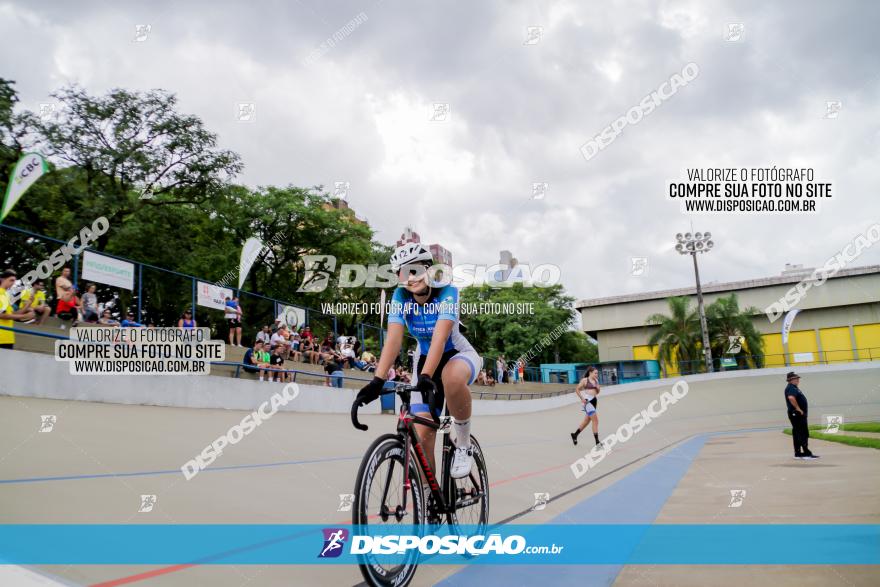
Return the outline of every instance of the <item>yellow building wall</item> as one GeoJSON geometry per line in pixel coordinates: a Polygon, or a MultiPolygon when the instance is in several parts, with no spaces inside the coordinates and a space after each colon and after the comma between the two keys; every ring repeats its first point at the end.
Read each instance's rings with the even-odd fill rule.
{"type": "Polygon", "coordinates": [[[836,363],[853,361],[852,342],[850,336],[850,332],[848,327],[837,327],[820,329],[820,339],[823,352],[822,359],[828,363],[836,363]]]}
{"type": "Polygon", "coordinates": [[[785,366],[784,353],[781,336],[778,332],[773,334],[767,334],[763,335],[765,359],[764,366],[769,367],[785,366]]]}
{"type": "MultiPolygon", "coordinates": [[[[658,356],[659,346],[640,345],[638,346],[633,346],[633,360],[659,360],[658,356]]],[[[679,375],[679,371],[677,361],[673,364],[665,363],[666,376],[670,377],[679,375]]]]}
{"type": "Polygon", "coordinates": [[[880,324],[869,324],[867,325],[857,325],[853,327],[860,360],[876,360],[880,359],[880,324]]]}
{"type": "Polygon", "coordinates": [[[814,329],[813,330],[795,331],[790,332],[788,342],[789,360],[792,365],[813,365],[818,364],[818,346],[814,329]],[[812,353],[814,361],[806,362],[795,362],[795,353],[812,353]]]}

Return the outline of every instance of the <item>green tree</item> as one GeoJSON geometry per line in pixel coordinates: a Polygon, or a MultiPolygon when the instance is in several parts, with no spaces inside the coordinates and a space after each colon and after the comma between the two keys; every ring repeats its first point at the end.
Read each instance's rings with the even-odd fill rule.
{"type": "Polygon", "coordinates": [[[15,105],[20,101],[14,87],[15,82],[0,77],[0,188],[0,199],[5,192],[13,166],[22,155],[24,148],[24,140],[26,133],[26,126],[22,115],[14,112],[15,105]]]}
{"type": "Polygon", "coordinates": [[[547,287],[525,287],[519,283],[508,287],[494,288],[486,285],[462,288],[460,302],[469,304],[494,303],[508,304],[512,303],[533,304],[534,313],[510,314],[489,313],[462,315],[462,321],[467,327],[466,337],[481,354],[493,357],[503,353],[508,360],[513,360],[532,351],[537,353],[532,361],[533,366],[540,363],[559,362],[587,362],[596,356],[583,333],[568,330],[566,325],[571,323],[575,314],[572,305],[575,298],[565,295],[562,285],[547,287]],[[558,333],[555,337],[551,336],[555,329],[558,333]],[[550,344],[541,344],[546,339],[550,344]]]}
{"type": "Polygon", "coordinates": [[[733,355],[736,359],[739,366],[759,368],[763,367],[764,342],[762,337],[753,324],[751,317],[760,313],[756,307],[750,307],[740,311],[738,304],[738,298],[734,292],[727,296],[719,298],[706,308],[707,321],[713,357],[718,361],[725,355],[733,355]],[[744,343],[738,353],[728,353],[730,341],[742,336],[744,343]]]}
{"type": "MultiPolygon", "coordinates": [[[[218,194],[230,179],[240,172],[242,165],[238,154],[217,147],[217,135],[207,130],[198,117],[176,112],[176,96],[161,90],[137,92],[116,88],[103,96],[91,96],[74,85],[51,94],[61,105],[57,118],[42,120],[31,112],[24,115],[36,147],[59,167],[73,167],[76,172],[68,174],[61,199],[74,227],[65,227],[72,232],[99,216],[107,216],[113,230],[140,213],[152,214],[159,207],[201,203],[218,194]]],[[[26,207],[42,195],[45,201],[46,192],[24,199],[20,206],[26,207]]],[[[112,236],[108,232],[95,245],[102,251],[112,236]]]]}
{"type": "Polygon", "coordinates": [[[697,372],[700,358],[699,343],[701,336],[700,321],[696,310],[691,307],[690,297],[685,296],[667,298],[670,316],[658,313],[652,315],[647,318],[646,324],[659,327],[648,339],[648,344],[652,346],[658,346],[658,356],[663,364],[672,364],[677,360],[682,374],[697,372]]]}

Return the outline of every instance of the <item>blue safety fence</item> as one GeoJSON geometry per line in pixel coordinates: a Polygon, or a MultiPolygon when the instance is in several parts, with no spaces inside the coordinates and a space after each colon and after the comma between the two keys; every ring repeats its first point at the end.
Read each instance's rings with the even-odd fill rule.
{"type": "MultiPolygon", "coordinates": [[[[198,325],[210,328],[217,337],[229,341],[230,328],[221,309],[212,309],[198,304],[200,286],[216,284],[214,280],[191,275],[86,247],[68,263],[72,273],[71,280],[81,296],[89,283],[83,279],[83,252],[88,251],[123,262],[132,264],[132,289],[93,282],[96,287],[95,293],[102,306],[109,308],[114,317],[121,319],[129,311],[133,313],[135,321],[145,325],[176,326],[184,311],[190,308],[198,325]]],[[[234,285],[223,285],[238,297],[242,312],[242,345],[249,345],[263,325],[272,325],[283,307],[292,306],[300,311],[301,323],[294,326],[309,325],[319,343],[328,332],[340,336],[338,316],[308,306],[248,291],[235,289],[234,285]]],[[[0,267],[17,269],[20,277],[46,260],[66,241],[0,223],[0,232],[3,236],[0,251],[0,267]]],[[[374,324],[357,322],[349,335],[356,336],[361,342],[360,351],[369,350],[377,355],[384,344],[385,330],[374,324]]],[[[414,347],[415,339],[406,333],[401,351],[399,363],[407,367],[407,351],[414,347]]],[[[57,271],[44,281],[47,297],[55,310],[53,281],[61,272],[57,271]]]]}
{"type": "MultiPolygon", "coordinates": [[[[202,284],[215,285],[215,280],[187,274],[86,247],[66,264],[72,271],[71,280],[81,296],[88,284],[82,278],[83,253],[87,251],[132,265],[131,289],[94,282],[98,299],[119,319],[131,310],[136,321],[146,325],[175,326],[185,309],[191,309],[199,326],[210,327],[214,333],[228,341],[229,329],[222,310],[198,305],[198,289],[202,284]]],[[[227,285],[233,296],[239,296],[242,309],[243,335],[241,344],[252,342],[255,335],[263,325],[272,325],[281,306],[291,306],[300,309],[304,316],[303,324],[310,326],[319,340],[328,332],[339,334],[339,320],[336,316],[308,306],[243,290],[227,285]]],[[[2,245],[0,252],[0,266],[15,268],[21,277],[49,258],[54,251],[67,243],[62,240],[1,223],[2,245]]],[[[44,280],[47,297],[55,310],[53,280],[60,273],[56,271],[44,280]]],[[[376,325],[358,323],[355,330],[365,328],[380,329],[376,325]]],[[[380,346],[365,347],[377,352],[380,346]]]]}

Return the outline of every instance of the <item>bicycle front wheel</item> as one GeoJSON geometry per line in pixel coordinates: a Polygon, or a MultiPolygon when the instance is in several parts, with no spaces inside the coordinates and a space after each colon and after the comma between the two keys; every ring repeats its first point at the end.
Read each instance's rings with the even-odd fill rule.
{"type": "MultiPolygon", "coordinates": [[[[445,494],[451,510],[447,515],[449,526],[458,533],[461,526],[469,526],[476,527],[474,535],[484,533],[488,523],[489,515],[489,483],[485,460],[480,446],[476,439],[471,435],[473,451],[474,464],[468,476],[458,479],[453,478],[449,475],[446,483],[445,494]]],[[[448,471],[451,466],[452,451],[446,454],[447,461],[446,465],[448,471]]]]}
{"type": "MultiPolygon", "coordinates": [[[[409,472],[410,488],[405,488],[405,443],[397,436],[388,434],[380,437],[368,449],[358,472],[354,494],[353,515],[353,525],[363,527],[368,534],[397,535],[421,535],[424,513],[422,489],[419,473],[413,455],[409,460],[409,472]]],[[[404,587],[410,583],[416,571],[418,562],[418,550],[411,550],[400,564],[389,564],[378,560],[376,556],[368,554],[359,555],[360,569],[365,581],[370,585],[383,587],[388,586],[404,587]]]]}

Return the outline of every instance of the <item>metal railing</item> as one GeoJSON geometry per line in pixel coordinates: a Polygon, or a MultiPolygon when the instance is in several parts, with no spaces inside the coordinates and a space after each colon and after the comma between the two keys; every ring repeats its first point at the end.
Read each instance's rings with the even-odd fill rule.
{"type": "MultiPolygon", "coordinates": [[[[130,291],[124,288],[96,283],[99,297],[103,299],[110,297],[117,301],[121,314],[130,309],[135,313],[137,322],[144,322],[144,316],[152,314],[173,316],[173,326],[185,306],[192,310],[192,318],[196,321],[198,308],[199,323],[219,333],[225,321],[217,316],[223,312],[198,305],[197,283],[215,284],[215,280],[192,275],[91,248],[86,247],[71,259],[73,284],[79,288],[80,276],[80,258],[85,250],[134,265],[134,289],[130,291]],[[166,277],[158,280],[149,272],[159,272],[166,277]]],[[[247,320],[248,340],[252,340],[256,333],[266,324],[271,325],[278,313],[279,306],[292,306],[304,311],[304,323],[298,326],[309,325],[317,337],[320,329],[331,330],[336,335],[340,335],[338,317],[309,306],[263,295],[222,284],[240,298],[247,320]]],[[[8,232],[21,237],[20,242],[15,243],[12,238],[6,239],[11,243],[10,250],[0,250],[18,268],[25,267],[29,270],[48,257],[52,250],[66,241],[20,228],[0,223],[0,232],[8,232]]],[[[361,321],[354,324],[358,337],[363,343],[367,333],[375,331],[379,350],[384,344],[384,330],[373,324],[361,321]]],[[[47,297],[52,297],[52,289],[47,287],[47,297]]],[[[407,334],[405,338],[414,343],[414,338],[407,334]]],[[[23,276],[27,271],[23,270],[18,273],[23,276]]],[[[404,356],[407,349],[401,349],[404,356]]]]}

